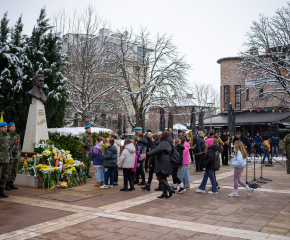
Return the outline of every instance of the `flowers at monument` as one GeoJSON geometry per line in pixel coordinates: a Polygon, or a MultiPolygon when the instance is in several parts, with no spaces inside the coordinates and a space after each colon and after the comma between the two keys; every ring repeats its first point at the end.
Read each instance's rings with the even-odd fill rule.
{"type": "Polygon", "coordinates": [[[107,149],[107,144],[101,144],[101,148],[102,154],[104,154],[106,147],[107,149]]]}

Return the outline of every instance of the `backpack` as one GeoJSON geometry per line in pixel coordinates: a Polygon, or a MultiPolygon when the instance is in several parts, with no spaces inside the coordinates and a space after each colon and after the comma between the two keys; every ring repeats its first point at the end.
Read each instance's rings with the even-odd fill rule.
{"type": "Polygon", "coordinates": [[[268,151],[268,147],[264,144],[262,144],[262,150],[264,151],[268,151]]]}
{"type": "Polygon", "coordinates": [[[177,151],[173,145],[172,148],[171,154],[170,158],[170,161],[175,164],[178,164],[180,161],[180,156],[178,152],[177,151]]]}

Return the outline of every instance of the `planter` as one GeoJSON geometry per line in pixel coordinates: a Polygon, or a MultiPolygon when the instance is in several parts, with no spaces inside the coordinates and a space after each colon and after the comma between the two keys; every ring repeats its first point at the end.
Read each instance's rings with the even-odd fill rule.
{"type": "MultiPolygon", "coordinates": [[[[18,186],[22,186],[36,188],[38,187],[38,183],[37,183],[35,178],[34,176],[30,176],[26,174],[17,174],[16,179],[14,182],[15,185],[18,186]]],[[[42,186],[42,182],[39,182],[39,186],[42,186]]]]}

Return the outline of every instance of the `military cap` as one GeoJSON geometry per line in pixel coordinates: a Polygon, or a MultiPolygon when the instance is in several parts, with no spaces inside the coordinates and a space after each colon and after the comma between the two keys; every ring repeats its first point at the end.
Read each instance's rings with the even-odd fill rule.
{"type": "Polygon", "coordinates": [[[92,128],[90,127],[92,126],[89,125],[85,126],[84,130],[85,129],[92,128]]]}
{"type": "Polygon", "coordinates": [[[141,127],[137,127],[136,126],[135,131],[138,130],[142,130],[142,128],[141,127]]]}
{"type": "Polygon", "coordinates": [[[0,127],[7,126],[7,123],[5,122],[1,122],[0,125],[0,127]]]}
{"type": "Polygon", "coordinates": [[[9,123],[8,128],[13,125],[15,125],[14,122],[10,122],[12,123],[9,123]]]}

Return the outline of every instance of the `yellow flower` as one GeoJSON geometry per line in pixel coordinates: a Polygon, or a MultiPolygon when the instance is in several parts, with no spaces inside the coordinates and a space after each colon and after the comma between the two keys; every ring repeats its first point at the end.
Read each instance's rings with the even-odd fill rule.
{"type": "Polygon", "coordinates": [[[23,168],[27,168],[28,167],[28,163],[26,161],[23,165],[23,168]]]}
{"type": "Polygon", "coordinates": [[[42,164],[39,164],[36,166],[38,169],[43,167],[42,164]]]}
{"type": "Polygon", "coordinates": [[[58,170],[58,167],[53,167],[54,170],[58,170]]]}
{"type": "Polygon", "coordinates": [[[44,171],[43,170],[43,168],[39,169],[40,172],[44,171]]]}
{"type": "Polygon", "coordinates": [[[68,151],[64,151],[68,154],[70,154],[70,151],[66,150],[68,151]]]}
{"type": "Polygon", "coordinates": [[[75,167],[71,167],[70,170],[72,171],[76,171],[76,168],[75,167]]]}

